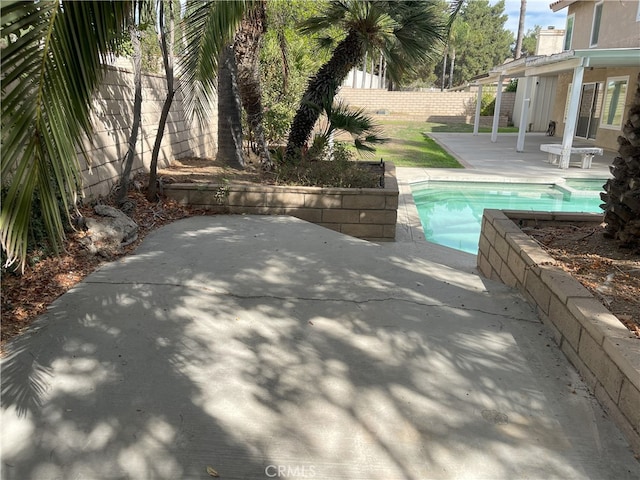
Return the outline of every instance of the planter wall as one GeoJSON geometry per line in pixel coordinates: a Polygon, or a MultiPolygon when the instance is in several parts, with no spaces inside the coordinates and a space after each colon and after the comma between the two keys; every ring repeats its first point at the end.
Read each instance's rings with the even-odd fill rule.
{"type": "Polygon", "coordinates": [[[270,186],[203,184],[172,184],[164,187],[163,193],[169,198],[177,201],[182,204],[206,209],[215,213],[275,215],[290,215],[354,237],[375,241],[391,241],[395,239],[395,234],[399,193],[393,165],[387,162],[385,174],[385,187],[361,189],[284,186],[270,186]]]}
{"type": "Polygon", "coordinates": [[[521,231],[520,226],[559,224],[569,222],[573,224],[600,224],[603,216],[595,214],[552,213],[516,211],[484,210],[479,250],[477,263],[481,273],[489,278],[500,281],[519,290],[536,309],[540,318],[551,330],[562,351],[581,374],[585,382],[627,437],[636,454],[640,454],[640,341],[585,288],[576,280],[558,267],[554,266],[555,262],[531,237],[521,231]]]}

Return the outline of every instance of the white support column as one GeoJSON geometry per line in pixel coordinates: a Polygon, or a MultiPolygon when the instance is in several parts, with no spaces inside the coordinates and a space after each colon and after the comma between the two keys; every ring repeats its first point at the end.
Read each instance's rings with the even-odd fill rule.
{"type": "Polygon", "coordinates": [[[476,103],[476,109],[474,123],[473,135],[478,135],[480,118],[481,108],[482,92],[483,86],[484,85],[480,84],[478,90],[476,103]]]}
{"type": "Polygon", "coordinates": [[[499,78],[497,86],[497,92],[495,101],[495,105],[493,121],[492,128],[491,140],[494,144],[497,140],[497,136],[499,123],[502,93],[502,89],[504,77],[501,75],[499,78]]]}
{"type": "Polygon", "coordinates": [[[529,108],[531,101],[531,96],[533,80],[532,77],[524,77],[525,82],[524,89],[524,93],[522,102],[520,122],[516,150],[518,152],[523,152],[524,150],[525,138],[529,115],[529,108]]]}
{"type": "Polygon", "coordinates": [[[570,97],[566,121],[564,128],[561,157],[559,163],[560,168],[565,169],[569,167],[570,158],[572,145],[575,134],[579,105],[582,89],[582,84],[585,66],[577,66],[574,70],[570,97]]]}

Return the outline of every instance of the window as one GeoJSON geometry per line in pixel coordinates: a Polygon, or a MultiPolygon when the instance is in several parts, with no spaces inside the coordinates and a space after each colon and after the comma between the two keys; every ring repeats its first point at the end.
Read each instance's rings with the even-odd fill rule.
{"type": "Polygon", "coordinates": [[[622,125],[627,93],[628,77],[613,77],[607,79],[604,95],[603,111],[601,123],[601,128],[619,129],[622,125]]]}
{"type": "Polygon", "coordinates": [[[565,32],[564,46],[564,50],[570,50],[572,45],[572,36],[575,18],[575,14],[567,16],[567,20],[565,32]]]}
{"type": "Polygon", "coordinates": [[[640,22],[640,2],[638,5],[638,9],[636,17],[636,22],[640,22]]]}
{"type": "Polygon", "coordinates": [[[592,28],[591,34],[590,47],[595,47],[598,43],[599,32],[602,14],[603,6],[603,2],[601,1],[595,4],[594,9],[592,28]]]}

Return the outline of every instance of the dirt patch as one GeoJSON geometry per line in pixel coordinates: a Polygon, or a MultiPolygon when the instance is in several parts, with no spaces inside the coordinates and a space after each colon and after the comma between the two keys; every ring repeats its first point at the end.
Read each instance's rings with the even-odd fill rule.
{"type": "Polygon", "coordinates": [[[604,228],[600,226],[577,226],[569,225],[560,227],[547,227],[522,229],[538,242],[557,263],[559,267],[573,276],[597,298],[633,332],[640,338],[640,249],[621,249],[616,242],[604,237],[604,228]]]}
{"type": "Polygon", "coordinates": [[[262,169],[256,161],[248,164],[245,169],[238,169],[230,167],[219,161],[206,158],[187,158],[179,160],[174,160],[170,167],[157,170],[161,183],[217,183],[222,184],[226,183],[243,184],[275,184],[276,180],[276,175],[272,172],[267,172],[262,169]]]}

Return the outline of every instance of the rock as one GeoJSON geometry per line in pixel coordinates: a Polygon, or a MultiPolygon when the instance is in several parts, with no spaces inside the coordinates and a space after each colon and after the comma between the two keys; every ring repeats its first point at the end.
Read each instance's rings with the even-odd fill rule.
{"type": "Polygon", "coordinates": [[[92,253],[101,255],[108,258],[115,254],[119,253],[123,247],[131,243],[137,239],[138,225],[129,217],[119,210],[113,207],[105,205],[95,205],[94,212],[100,217],[89,217],[85,219],[85,225],[87,229],[88,237],[83,243],[92,253]]]}

